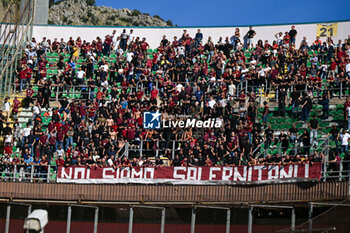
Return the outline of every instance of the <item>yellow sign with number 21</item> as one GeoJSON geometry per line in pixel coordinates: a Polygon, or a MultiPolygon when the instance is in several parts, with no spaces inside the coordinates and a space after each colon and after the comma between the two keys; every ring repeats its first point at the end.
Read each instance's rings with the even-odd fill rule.
{"type": "Polygon", "coordinates": [[[337,36],[337,23],[333,23],[335,24],[317,24],[317,36],[322,37],[332,37],[337,36]]]}

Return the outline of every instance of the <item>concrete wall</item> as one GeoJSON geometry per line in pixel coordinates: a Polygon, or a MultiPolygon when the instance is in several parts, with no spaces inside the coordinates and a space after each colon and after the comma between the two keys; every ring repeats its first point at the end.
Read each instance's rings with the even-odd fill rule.
{"type": "MultiPolygon", "coordinates": [[[[208,36],[211,36],[216,43],[220,36],[224,38],[227,36],[232,36],[236,27],[232,25],[232,27],[187,27],[161,28],[143,27],[131,27],[127,28],[127,33],[132,28],[134,29],[135,36],[146,37],[152,49],[158,47],[161,39],[163,35],[166,35],[168,39],[173,40],[173,36],[181,37],[183,30],[186,29],[193,38],[198,28],[202,30],[204,37],[204,41],[207,41],[208,36]]],[[[45,25],[43,26],[37,25],[34,26],[33,35],[38,40],[45,36],[50,39],[57,37],[58,39],[63,38],[66,40],[71,36],[75,39],[79,36],[84,40],[90,41],[90,42],[98,36],[102,38],[106,35],[111,33],[115,29],[117,30],[117,34],[120,34],[125,27],[100,27],[78,26],[61,26],[45,25]]],[[[265,26],[254,26],[253,28],[256,32],[255,43],[260,39],[264,40],[267,39],[271,43],[275,39],[274,35],[278,32],[282,31],[283,33],[290,30],[291,25],[269,25],[265,26]]],[[[317,23],[311,23],[309,24],[295,24],[298,34],[296,42],[298,46],[301,41],[303,36],[306,36],[310,43],[314,41],[317,33],[317,23]]],[[[343,22],[338,22],[338,27],[337,34],[333,38],[334,42],[336,42],[340,39],[344,40],[350,33],[350,21],[345,21],[343,22]]],[[[248,27],[244,26],[239,26],[241,34],[241,40],[248,30],[248,27]]],[[[327,39],[324,36],[322,40],[327,39]]]]}

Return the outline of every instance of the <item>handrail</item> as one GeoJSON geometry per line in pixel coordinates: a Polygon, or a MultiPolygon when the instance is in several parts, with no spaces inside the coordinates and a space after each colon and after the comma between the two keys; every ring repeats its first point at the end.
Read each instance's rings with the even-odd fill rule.
{"type": "Polygon", "coordinates": [[[14,181],[12,182],[20,181],[18,182],[24,181],[28,181],[32,183],[37,181],[50,183],[51,182],[56,182],[57,166],[58,165],[38,165],[32,164],[28,165],[24,164],[1,164],[4,168],[2,172],[1,171],[0,170],[0,174],[2,173],[2,176],[0,176],[0,180],[1,179],[5,181],[14,181]],[[50,170],[53,169],[53,171],[50,170]]]}

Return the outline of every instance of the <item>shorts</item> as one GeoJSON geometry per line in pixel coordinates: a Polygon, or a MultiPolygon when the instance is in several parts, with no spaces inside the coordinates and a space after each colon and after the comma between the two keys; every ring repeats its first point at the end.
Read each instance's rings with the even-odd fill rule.
{"type": "Polygon", "coordinates": [[[10,116],[10,111],[3,111],[3,114],[5,118],[9,118],[10,116]]]}
{"type": "Polygon", "coordinates": [[[68,114],[69,114],[69,110],[62,107],[59,109],[59,113],[66,112],[68,114]]]}
{"type": "Polygon", "coordinates": [[[295,36],[294,38],[290,38],[290,42],[289,40],[290,44],[295,44],[295,36]]]}
{"type": "Polygon", "coordinates": [[[248,46],[249,45],[253,45],[254,41],[253,43],[253,38],[248,38],[247,41],[248,46]]]}

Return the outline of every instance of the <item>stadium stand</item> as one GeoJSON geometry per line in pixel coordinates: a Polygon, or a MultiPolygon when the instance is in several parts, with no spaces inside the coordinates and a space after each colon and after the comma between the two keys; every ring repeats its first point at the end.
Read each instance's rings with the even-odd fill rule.
{"type": "Polygon", "coordinates": [[[158,48],[151,49],[146,40],[123,32],[119,36],[114,32],[103,39],[98,37],[92,42],[71,38],[67,41],[55,38],[29,41],[18,68],[14,85],[15,95],[4,99],[3,110],[0,114],[0,131],[3,143],[0,167],[3,179],[17,166],[18,171],[30,172],[34,165],[36,174],[47,174],[49,165],[54,179],[56,166],[88,165],[95,166],[224,166],[267,164],[307,163],[329,161],[331,170],[339,170],[339,161],[347,157],[350,122],[349,80],[350,76],[350,36],[342,41],[334,42],[329,38],[323,42],[318,38],[312,43],[305,37],[299,46],[294,42],[297,35],[295,27],[284,34],[278,33],[272,44],[260,40],[253,44],[255,32],[252,27],[245,36],[241,35],[238,29],[231,38],[220,39],[216,44],[210,38],[205,42],[200,31],[195,35],[188,35],[185,29],[183,35],[170,41],[164,35],[158,48]],[[177,115],[178,120],[190,116],[205,119],[214,118],[222,120],[224,127],[217,129],[183,128],[144,129],[143,124],[144,111],[161,111],[163,117],[177,115]]]}

